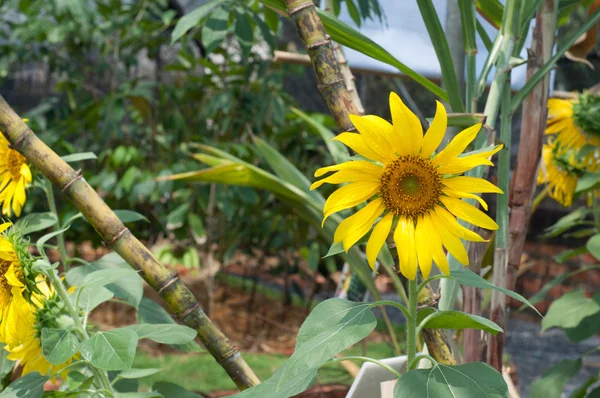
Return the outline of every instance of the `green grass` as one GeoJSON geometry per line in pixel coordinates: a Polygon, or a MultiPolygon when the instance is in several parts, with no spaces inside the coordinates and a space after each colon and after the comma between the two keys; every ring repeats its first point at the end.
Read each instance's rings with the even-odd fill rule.
{"type": "MultiPolygon", "coordinates": [[[[161,372],[140,380],[140,385],[145,388],[149,388],[156,381],[166,381],[175,383],[191,391],[199,391],[206,392],[224,390],[232,390],[236,387],[224,371],[208,353],[180,354],[169,354],[155,358],[143,352],[138,352],[134,361],[133,368],[161,368],[161,372]]],[[[245,359],[261,380],[265,380],[271,376],[277,368],[285,362],[286,356],[280,355],[242,353],[245,359]]],[[[351,384],[352,378],[341,365],[336,363],[322,368],[319,372],[317,378],[317,384],[351,384]]],[[[367,349],[367,355],[372,358],[381,359],[394,356],[393,349],[388,343],[369,343],[367,349]]],[[[346,356],[355,355],[362,355],[362,345],[359,344],[342,353],[346,356]]],[[[356,362],[360,367],[360,362],[356,362]]]]}

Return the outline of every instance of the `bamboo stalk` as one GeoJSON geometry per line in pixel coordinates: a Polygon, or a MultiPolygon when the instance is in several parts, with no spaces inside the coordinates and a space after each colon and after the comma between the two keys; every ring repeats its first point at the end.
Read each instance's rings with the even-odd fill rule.
{"type": "Polygon", "coordinates": [[[86,218],[102,238],[105,243],[122,257],[148,284],[154,288],[181,322],[198,331],[198,338],[241,390],[254,386],[260,382],[238,351],[220,330],[212,322],[202,310],[196,298],[177,276],[172,274],[158,262],[149,250],[131,233],[82,176],[81,171],[75,171],[50,148],[36,136],[0,95],[0,129],[13,148],[25,156],[32,165],[41,172],[71,200],[75,206],[86,218]]]}
{"type": "MultiPolygon", "coordinates": [[[[452,350],[451,345],[447,339],[446,335],[442,329],[429,329],[425,328],[421,330],[421,335],[427,347],[429,353],[438,363],[448,365],[456,365],[457,362],[452,350]]],[[[418,307],[431,306],[435,304],[434,295],[433,291],[430,286],[426,286],[418,297],[418,307]]]]}
{"type": "Polygon", "coordinates": [[[287,13],[295,23],[299,34],[310,58],[317,78],[318,87],[338,125],[345,131],[354,131],[355,129],[348,116],[350,114],[360,114],[346,86],[344,78],[341,72],[330,40],[311,0],[286,0],[287,13]]]}

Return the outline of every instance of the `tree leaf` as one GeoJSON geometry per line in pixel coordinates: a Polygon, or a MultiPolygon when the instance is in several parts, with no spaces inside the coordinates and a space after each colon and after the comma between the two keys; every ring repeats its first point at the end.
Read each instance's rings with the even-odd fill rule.
{"type": "Polygon", "coordinates": [[[186,33],[195,26],[205,17],[222,1],[218,0],[211,0],[195,9],[181,18],[180,18],[175,27],[172,33],[171,40],[171,44],[178,40],[186,33]]]}
{"type": "Polygon", "coordinates": [[[564,330],[568,337],[572,342],[577,343],[581,342],[599,333],[600,333],[600,312],[593,315],[583,318],[579,324],[576,327],[564,329],[564,330]]]}
{"type": "Polygon", "coordinates": [[[534,310],[541,316],[539,312],[529,301],[519,294],[504,288],[496,286],[471,271],[467,269],[457,269],[455,270],[451,270],[451,277],[462,285],[475,287],[478,288],[487,288],[499,291],[525,304],[534,310]]]}
{"type": "Polygon", "coordinates": [[[162,370],[159,368],[149,368],[139,369],[135,368],[133,369],[125,370],[118,375],[117,378],[124,379],[137,379],[153,375],[160,372],[162,370]]]}
{"type": "Polygon", "coordinates": [[[42,347],[42,352],[47,361],[54,365],[59,365],[64,363],[76,353],[79,349],[79,342],[73,330],[67,330],[52,328],[44,328],[41,333],[42,347]]]}
{"type": "Polygon", "coordinates": [[[596,234],[589,239],[586,244],[587,249],[596,259],[600,259],[600,234],[596,234]]]}
{"type": "Polygon", "coordinates": [[[437,365],[430,369],[420,369],[409,371],[401,376],[394,389],[394,398],[452,397],[457,398],[508,398],[508,388],[501,374],[489,365],[479,362],[473,362],[462,365],[453,366],[437,365]]]}
{"type": "Polygon", "coordinates": [[[537,379],[532,383],[530,397],[533,398],[560,398],[564,390],[566,383],[582,368],[582,360],[580,359],[573,360],[563,359],[557,364],[553,366],[544,373],[541,378],[537,379]]]}
{"type": "Polygon", "coordinates": [[[185,344],[194,340],[197,335],[197,331],[186,326],[168,323],[166,324],[146,324],[130,325],[126,327],[136,332],[139,339],[147,338],[156,342],[166,344],[185,344]]]}
{"type": "Polygon", "coordinates": [[[6,387],[0,394],[0,398],[41,398],[43,394],[43,385],[50,379],[37,372],[31,372],[19,378],[6,387]]]}
{"type": "Polygon", "coordinates": [[[600,312],[600,293],[595,294],[592,298],[587,298],[581,288],[567,293],[552,303],[542,322],[542,332],[552,327],[573,328],[579,325],[585,317],[591,316],[600,312]]]}
{"type": "Polygon", "coordinates": [[[306,122],[310,129],[320,135],[333,159],[337,163],[341,163],[347,160],[350,155],[346,146],[338,141],[334,141],[335,136],[330,129],[307,114],[296,108],[291,107],[291,111],[297,115],[306,122]]]}
{"type": "Polygon", "coordinates": [[[556,237],[557,236],[569,229],[580,224],[585,218],[589,214],[589,210],[584,207],[575,210],[567,215],[562,217],[554,224],[546,229],[544,234],[541,236],[544,238],[556,237]]]}
{"type": "Polygon", "coordinates": [[[117,216],[121,222],[126,223],[136,222],[139,221],[144,221],[148,223],[150,222],[145,216],[137,212],[129,210],[114,210],[114,212],[117,216]]]}
{"type": "Polygon", "coordinates": [[[80,153],[75,153],[70,155],[62,156],[61,159],[68,163],[75,162],[77,162],[87,160],[93,160],[97,159],[97,156],[92,152],[84,152],[80,153]]]}
{"type": "Polygon", "coordinates": [[[15,229],[20,231],[22,235],[27,235],[36,232],[52,227],[57,224],[58,220],[55,214],[51,212],[46,212],[42,213],[32,213],[28,214],[15,223],[15,229]]]}
{"type": "Polygon", "coordinates": [[[422,328],[437,329],[477,329],[486,331],[495,335],[503,330],[502,328],[492,321],[482,317],[458,311],[437,311],[433,308],[424,308],[417,313],[417,323],[419,324],[427,317],[435,313],[435,316],[432,316],[422,328]]]}
{"type": "Polygon", "coordinates": [[[137,334],[133,330],[126,328],[120,328],[97,333],[87,340],[81,343],[80,350],[82,357],[90,362],[97,367],[106,370],[125,370],[130,369],[135,355],[138,338],[137,334]]]}
{"type": "Polygon", "coordinates": [[[227,34],[228,30],[228,24],[229,12],[222,7],[219,7],[214,10],[208,18],[202,29],[202,40],[205,46],[207,53],[212,53],[220,44],[227,34]]]}

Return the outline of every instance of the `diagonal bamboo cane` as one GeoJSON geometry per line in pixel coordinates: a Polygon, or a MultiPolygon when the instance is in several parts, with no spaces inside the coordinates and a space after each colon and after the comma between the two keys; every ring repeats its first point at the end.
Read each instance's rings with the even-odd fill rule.
{"type": "Polygon", "coordinates": [[[201,342],[223,368],[240,389],[252,387],[260,382],[234,346],[202,310],[196,298],[177,276],[172,274],[158,262],[149,250],[131,233],[82,176],[81,171],[75,171],[50,148],[35,135],[0,95],[0,130],[11,144],[11,147],[19,152],[67,196],[95,229],[109,247],[115,250],[148,284],[154,288],[181,322],[198,331],[198,336],[201,342]]]}

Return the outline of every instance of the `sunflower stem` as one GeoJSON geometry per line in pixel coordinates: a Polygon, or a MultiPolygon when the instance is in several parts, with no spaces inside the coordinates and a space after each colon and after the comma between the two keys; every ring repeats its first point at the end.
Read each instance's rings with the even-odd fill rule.
{"type": "MultiPolygon", "coordinates": [[[[54,229],[56,231],[60,231],[62,227],[54,196],[53,187],[51,182],[46,178],[44,178],[45,182],[45,191],[47,198],[49,209],[56,216],[57,222],[54,229]]],[[[69,264],[65,242],[63,233],[59,233],[56,237],[57,241],[57,247],[60,254],[63,265],[63,270],[65,273],[69,271],[69,264]]]]}
{"type": "MultiPolygon", "coordinates": [[[[81,321],[79,312],[70,300],[67,290],[59,277],[56,270],[52,269],[47,274],[50,281],[59,297],[65,306],[65,308],[73,320],[75,325],[75,329],[82,339],[87,340],[89,336],[81,321]]],[[[105,371],[99,369],[92,365],[89,365],[91,369],[102,388],[112,392],[113,390],[111,384],[105,371]]]]}
{"type": "Polygon", "coordinates": [[[413,363],[416,356],[416,349],[417,327],[416,323],[417,319],[417,281],[408,279],[408,298],[409,302],[408,306],[407,325],[407,362],[410,366],[408,370],[410,371],[415,364],[413,363]]]}

